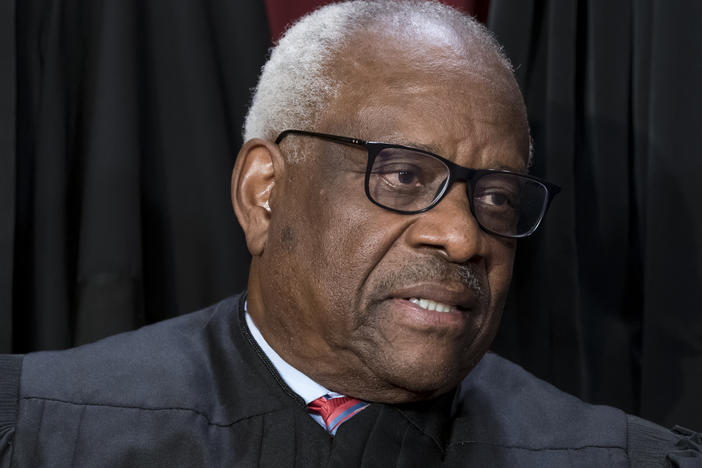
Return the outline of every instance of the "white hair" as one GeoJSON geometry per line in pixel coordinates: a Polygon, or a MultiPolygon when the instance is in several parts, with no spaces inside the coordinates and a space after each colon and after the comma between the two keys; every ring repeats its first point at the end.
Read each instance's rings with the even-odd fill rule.
{"type": "Polygon", "coordinates": [[[379,33],[388,30],[413,40],[427,34],[457,34],[464,40],[471,64],[477,66],[487,57],[511,71],[511,65],[488,30],[474,19],[450,7],[434,1],[404,0],[356,0],[327,5],[305,16],[290,27],[271,52],[269,59],[263,68],[244,125],[244,141],[258,137],[272,142],[280,132],[286,129],[313,129],[326,104],[335,97],[342,81],[333,75],[331,64],[358,34],[379,33]]]}

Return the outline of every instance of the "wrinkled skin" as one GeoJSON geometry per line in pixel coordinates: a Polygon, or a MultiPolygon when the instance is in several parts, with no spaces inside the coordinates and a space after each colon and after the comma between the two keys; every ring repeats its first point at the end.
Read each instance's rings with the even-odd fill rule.
{"type": "MultiPolygon", "coordinates": [[[[253,256],[249,284],[248,309],[267,341],[284,359],[326,388],[369,401],[406,402],[434,397],[452,389],[483,356],[495,335],[512,273],[515,242],[482,232],[471,214],[464,183],[455,183],[448,195],[431,211],[415,215],[396,214],[373,205],[365,196],[363,182],[366,159],[365,150],[299,136],[289,136],[280,145],[251,143],[242,150],[270,154],[276,176],[256,196],[269,197],[270,210],[252,209],[242,222],[253,256]],[[407,301],[416,296],[453,304],[450,312],[429,312],[407,301]],[[297,146],[307,155],[300,163],[286,163],[284,154],[297,146]]],[[[456,57],[427,43],[413,48],[411,58],[401,50],[368,38],[340,61],[337,70],[346,82],[316,127],[309,130],[419,147],[434,152],[464,166],[474,168],[505,168],[525,173],[529,140],[523,101],[510,72],[487,58],[484,67],[467,74],[459,63],[461,48],[456,46],[456,57]],[[432,63],[432,67],[419,67],[410,63],[432,63]]]]}

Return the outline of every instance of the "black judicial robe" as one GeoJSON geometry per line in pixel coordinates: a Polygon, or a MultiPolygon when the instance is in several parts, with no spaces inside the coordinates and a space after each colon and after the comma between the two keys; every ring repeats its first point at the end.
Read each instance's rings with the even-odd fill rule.
{"type": "Polygon", "coordinates": [[[588,405],[535,378],[516,365],[489,353],[455,391],[431,401],[404,405],[373,404],[340,427],[334,439],[308,416],[304,402],[287,387],[250,335],[243,318],[243,296],[237,296],[204,310],[67,351],[0,357],[0,467],[217,467],[221,466],[310,467],[430,467],[435,466],[538,467],[702,466],[699,435],[681,429],[673,432],[609,407],[588,405]]]}

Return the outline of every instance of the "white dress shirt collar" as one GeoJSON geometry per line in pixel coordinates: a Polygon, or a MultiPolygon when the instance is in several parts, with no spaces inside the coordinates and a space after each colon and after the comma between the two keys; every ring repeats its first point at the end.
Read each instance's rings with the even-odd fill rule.
{"type": "Polygon", "coordinates": [[[311,402],[324,395],[335,397],[343,395],[331,391],[317,383],[285,361],[267,342],[259,330],[247,310],[245,316],[246,322],[253,337],[288,386],[304,400],[307,405],[311,402]]]}

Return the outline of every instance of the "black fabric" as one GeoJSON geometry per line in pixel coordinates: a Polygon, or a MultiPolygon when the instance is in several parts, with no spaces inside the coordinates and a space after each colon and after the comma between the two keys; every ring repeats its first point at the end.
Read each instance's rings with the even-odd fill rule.
{"type": "Polygon", "coordinates": [[[15,424],[17,419],[19,390],[21,367],[23,357],[18,355],[0,355],[0,468],[8,468],[11,455],[12,440],[14,435],[15,424]]]}
{"type": "Polygon", "coordinates": [[[264,4],[256,0],[222,2],[211,0],[24,0],[17,3],[16,16],[12,11],[13,1],[2,0],[0,20],[11,28],[0,28],[2,60],[17,60],[16,152],[12,150],[13,85],[12,68],[1,67],[2,110],[0,204],[0,350],[18,352],[69,347],[202,307],[244,287],[249,258],[229,201],[231,169],[241,143],[240,130],[251,92],[270,43],[264,4]]]}
{"type": "Polygon", "coordinates": [[[633,467],[664,466],[667,462],[671,466],[683,468],[696,466],[697,463],[702,463],[698,459],[698,454],[702,452],[702,435],[678,426],[671,431],[661,431],[660,427],[650,422],[634,416],[628,416],[628,444],[630,448],[631,463],[633,467]],[[675,450],[669,451],[674,446],[675,450]]]}
{"type": "MultiPolygon", "coordinates": [[[[17,420],[0,451],[0,462],[14,466],[90,467],[103,466],[266,466],[333,467],[392,466],[589,467],[594,466],[629,467],[628,442],[640,425],[633,424],[619,409],[588,405],[562,392],[494,354],[487,354],[455,392],[424,402],[394,406],[374,403],[342,425],[334,439],[310,417],[303,401],[286,386],[250,336],[244,320],[243,297],[231,298],[207,309],[67,351],[32,353],[23,358],[17,420]]],[[[676,434],[648,423],[646,435],[660,441],[644,460],[665,460],[666,456],[683,453],[683,445],[697,435],[676,434]]],[[[702,466],[702,455],[696,447],[686,447],[684,453],[692,466],[702,466]]],[[[0,383],[8,378],[0,374],[0,383]]]]}
{"type": "Polygon", "coordinates": [[[494,349],[553,383],[592,402],[610,404],[669,426],[675,423],[702,428],[702,243],[702,209],[697,205],[702,196],[702,164],[698,140],[702,106],[702,3],[693,0],[677,2],[654,0],[611,2],[606,0],[520,1],[492,0],[489,25],[510,56],[526,99],[536,152],[534,172],[564,186],[539,234],[519,245],[510,300],[494,349]]]}

